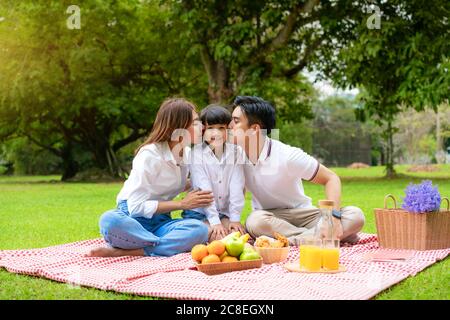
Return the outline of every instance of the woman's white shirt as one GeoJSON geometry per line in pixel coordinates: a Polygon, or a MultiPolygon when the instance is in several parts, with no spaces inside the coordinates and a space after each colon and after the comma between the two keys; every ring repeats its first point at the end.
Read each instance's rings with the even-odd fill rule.
{"type": "MultiPolygon", "coordinates": [[[[132,165],[132,169],[129,176],[117,197],[117,203],[122,200],[127,200],[128,209],[131,216],[138,217],[152,218],[157,209],[159,201],[170,201],[185,189],[188,173],[188,166],[185,164],[177,164],[167,142],[160,142],[147,145],[141,148],[133,160],[132,165]]],[[[183,151],[183,158],[188,160],[190,153],[190,148],[186,147],[183,151]]]]}

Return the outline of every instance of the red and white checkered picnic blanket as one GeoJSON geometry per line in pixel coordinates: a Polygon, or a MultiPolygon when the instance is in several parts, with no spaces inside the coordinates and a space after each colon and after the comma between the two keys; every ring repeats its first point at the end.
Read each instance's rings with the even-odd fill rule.
{"type": "Polygon", "coordinates": [[[450,253],[450,249],[423,251],[412,251],[412,257],[405,262],[375,262],[365,259],[366,253],[379,250],[376,235],[360,233],[360,242],[354,245],[341,247],[341,263],[347,267],[347,272],[332,274],[310,274],[289,272],[283,266],[286,262],[298,260],[298,247],[291,247],[288,260],[282,263],[264,265],[260,268],[209,276],[195,270],[194,265],[189,253],[181,254],[171,257],[140,257],[96,258],[83,257],[90,249],[106,245],[102,239],[88,240],[40,249],[22,250],[0,250],[0,266],[11,272],[38,276],[62,282],[120,292],[149,296],[182,299],[281,299],[369,299],[381,291],[410,276],[414,275],[437,261],[445,258],[450,253]]]}

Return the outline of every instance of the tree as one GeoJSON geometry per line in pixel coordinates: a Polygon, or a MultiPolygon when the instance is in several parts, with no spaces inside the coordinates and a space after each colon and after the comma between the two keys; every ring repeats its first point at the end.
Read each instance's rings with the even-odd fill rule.
{"type": "MultiPolygon", "coordinates": [[[[329,59],[322,66],[322,71],[333,79],[336,84],[344,87],[349,86],[362,88],[361,98],[365,106],[357,111],[360,119],[370,116],[380,125],[385,125],[384,137],[387,143],[386,158],[386,173],[389,178],[395,175],[393,137],[396,130],[393,125],[396,114],[403,110],[401,106],[423,110],[427,105],[435,108],[445,97],[448,92],[449,77],[448,72],[449,33],[448,20],[450,5],[449,1],[437,1],[425,2],[420,0],[412,1],[397,1],[379,3],[381,11],[381,29],[368,29],[365,18],[357,15],[353,17],[354,28],[340,39],[342,47],[338,53],[328,52],[329,59]]],[[[368,9],[369,2],[360,1],[361,11],[368,9]]],[[[337,23],[336,28],[344,28],[347,21],[337,23]]]]}
{"type": "Polygon", "coordinates": [[[337,7],[326,13],[322,10],[318,0],[296,1],[252,1],[248,0],[236,1],[188,1],[167,1],[177,10],[174,19],[181,17],[186,25],[185,32],[179,36],[192,39],[196,50],[200,56],[208,78],[208,91],[209,101],[225,103],[244,88],[249,88],[248,84],[258,82],[263,83],[272,79],[285,79],[288,83],[293,79],[315,58],[320,47],[325,43],[332,44],[325,41],[328,36],[324,35],[323,29],[314,24],[320,20],[322,15],[339,17],[337,7]]]}
{"type": "Polygon", "coordinates": [[[206,80],[202,72],[195,67],[198,63],[188,43],[176,41],[181,25],[169,20],[168,8],[160,7],[152,1],[124,0],[109,4],[100,1],[90,0],[81,2],[81,30],[71,30],[66,27],[66,7],[62,2],[34,1],[2,1],[1,14],[5,18],[0,24],[0,60],[6,61],[0,65],[0,90],[3,94],[0,103],[0,138],[5,139],[25,135],[30,141],[62,158],[64,166],[63,180],[72,177],[79,169],[75,157],[80,147],[91,154],[92,164],[117,176],[123,173],[116,155],[121,148],[148,134],[159,105],[164,98],[174,95],[194,96],[199,103],[205,101],[201,83],[206,80]]]}
{"type": "Polygon", "coordinates": [[[120,175],[121,167],[116,154],[122,147],[146,134],[151,126],[158,105],[163,98],[176,94],[184,95],[204,104],[207,100],[224,102],[237,92],[261,95],[276,102],[280,119],[295,116],[297,120],[310,115],[309,84],[298,73],[312,58],[321,41],[314,37],[315,28],[297,29],[313,22],[312,12],[319,1],[255,4],[249,1],[203,3],[166,1],[161,5],[153,1],[123,0],[108,4],[93,0],[81,1],[81,30],[66,29],[65,5],[43,1],[23,1],[19,3],[11,0],[2,2],[2,14],[5,18],[0,25],[2,44],[1,58],[9,62],[0,67],[2,82],[0,90],[6,93],[0,104],[0,119],[3,125],[1,137],[27,136],[30,141],[62,158],[65,165],[63,179],[70,178],[80,169],[76,159],[80,146],[92,155],[93,166],[110,170],[113,175],[120,175]]]}

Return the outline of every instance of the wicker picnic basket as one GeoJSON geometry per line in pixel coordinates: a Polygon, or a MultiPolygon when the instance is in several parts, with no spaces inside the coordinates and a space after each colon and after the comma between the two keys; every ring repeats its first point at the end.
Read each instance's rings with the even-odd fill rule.
{"type": "Polygon", "coordinates": [[[384,198],[384,209],[375,209],[375,216],[379,245],[384,248],[404,249],[425,250],[441,249],[450,247],[450,219],[449,202],[448,198],[442,198],[442,202],[447,201],[447,209],[433,212],[421,213],[411,213],[403,209],[397,208],[397,203],[395,197],[389,194],[384,198]],[[390,197],[394,202],[394,209],[387,208],[387,201],[390,197]]]}
{"type": "Polygon", "coordinates": [[[208,275],[213,275],[220,274],[228,272],[246,270],[246,269],[261,268],[263,260],[261,258],[256,260],[250,260],[231,262],[222,262],[202,264],[196,264],[197,270],[198,270],[208,275]]]}

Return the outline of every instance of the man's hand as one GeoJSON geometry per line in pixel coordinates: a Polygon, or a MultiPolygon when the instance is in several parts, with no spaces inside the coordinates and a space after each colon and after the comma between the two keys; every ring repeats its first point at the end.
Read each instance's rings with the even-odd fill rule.
{"type": "Polygon", "coordinates": [[[333,217],[332,219],[333,223],[333,233],[335,237],[336,238],[340,240],[343,235],[343,229],[341,220],[338,219],[333,217]]]}
{"type": "Polygon", "coordinates": [[[227,231],[221,223],[219,224],[213,225],[211,226],[212,230],[209,241],[211,242],[215,240],[220,240],[226,236],[227,235],[227,231]]]}
{"type": "Polygon", "coordinates": [[[241,234],[242,235],[246,233],[245,229],[240,222],[230,222],[229,225],[228,230],[231,234],[231,232],[239,231],[241,234]]]}

